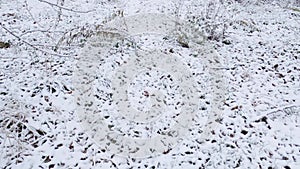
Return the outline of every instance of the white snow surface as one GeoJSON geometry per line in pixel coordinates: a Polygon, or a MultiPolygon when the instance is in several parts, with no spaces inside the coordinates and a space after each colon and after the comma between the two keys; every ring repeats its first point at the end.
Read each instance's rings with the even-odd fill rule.
{"type": "MultiPolygon", "coordinates": [[[[76,107],[74,93],[73,75],[75,66],[87,38],[99,30],[108,22],[115,19],[142,13],[162,13],[188,21],[192,16],[207,10],[206,6],[210,1],[130,0],[126,1],[108,0],[86,0],[82,1],[68,0],[47,1],[41,0],[0,0],[0,42],[10,42],[10,48],[0,48],[0,168],[104,168],[152,168],[164,169],[179,168],[253,168],[296,169],[300,167],[300,1],[278,1],[237,3],[233,1],[227,1],[230,5],[220,9],[215,22],[227,22],[223,37],[208,40],[219,55],[224,66],[223,71],[226,82],[226,98],[224,102],[222,115],[217,125],[204,140],[200,139],[203,131],[203,121],[191,125],[188,134],[178,145],[168,152],[145,158],[124,157],[107,151],[98,145],[85,133],[75,112],[76,107]]],[[[202,114],[208,115],[210,110],[210,93],[203,91],[203,107],[202,114]]],[[[183,49],[171,43],[166,49],[184,52],[189,49],[183,49]]],[[[147,42],[150,48],[154,46],[147,42]]],[[[135,100],[137,96],[131,95],[135,100]]]]}

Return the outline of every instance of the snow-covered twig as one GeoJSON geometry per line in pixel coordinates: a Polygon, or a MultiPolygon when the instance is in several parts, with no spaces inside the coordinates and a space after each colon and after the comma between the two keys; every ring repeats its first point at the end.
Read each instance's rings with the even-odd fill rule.
{"type": "Polygon", "coordinates": [[[52,6],[58,7],[58,8],[72,12],[79,13],[87,13],[95,11],[95,10],[82,11],[70,9],[56,4],[46,1],[42,0],[38,0],[41,2],[46,3],[52,6]]]}
{"type": "Polygon", "coordinates": [[[31,30],[27,31],[23,33],[20,35],[18,36],[21,37],[25,35],[37,32],[48,33],[62,33],[62,34],[66,32],[64,31],[56,31],[42,30],[31,30]]]}
{"type": "Polygon", "coordinates": [[[45,53],[56,56],[63,57],[71,57],[67,55],[64,55],[57,53],[44,50],[35,46],[28,42],[24,40],[19,36],[15,34],[7,28],[5,27],[0,23],[0,25],[3,29],[16,38],[25,44],[33,48],[34,49],[42,52],[45,53]]]}

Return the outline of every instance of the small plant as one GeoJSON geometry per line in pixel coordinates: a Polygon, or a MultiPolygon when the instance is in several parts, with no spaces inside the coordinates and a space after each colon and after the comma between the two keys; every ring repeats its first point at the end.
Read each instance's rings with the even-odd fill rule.
{"type": "Polygon", "coordinates": [[[203,2],[196,1],[190,2],[192,3],[188,9],[187,20],[192,23],[196,25],[198,28],[203,34],[205,36],[210,40],[216,40],[218,41],[223,39],[225,35],[226,30],[229,24],[232,17],[229,13],[229,10],[233,10],[234,4],[236,2],[219,0],[217,1],[210,0],[208,1],[201,1],[203,2]]]}
{"type": "Polygon", "coordinates": [[[8,161],[1,161],[0,166],[14,163],[16,164],[22,162],[24,157],[28,155],[25,151],[32,147],[36,147],[37,143],[39,142],[40,138],[46,134],[44,131],[31,127],[28,123],[29,113],[26,112],[24,107],[17,101],[13,99],[8,99],[6,104],[0,109],[1,113],[0,120],[0,148],[3,150],[0,153],[0,159],[5,159],[8,161]]]}

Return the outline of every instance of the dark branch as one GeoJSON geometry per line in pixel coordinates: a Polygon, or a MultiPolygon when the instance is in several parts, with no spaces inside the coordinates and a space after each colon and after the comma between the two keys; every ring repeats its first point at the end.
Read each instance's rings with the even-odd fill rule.
{"type": "Polygon", "coordinates": [[[20,41],[29,46],[37,50],[51,55],[63,57],[69,57],[71,56],[63,55],[56,53],[44,50],[39,48],[24,40],[19,36],[14,33],[7,28],[5,27],[0,23],[0,25],[3,29],[16,38],[20,41]]]}

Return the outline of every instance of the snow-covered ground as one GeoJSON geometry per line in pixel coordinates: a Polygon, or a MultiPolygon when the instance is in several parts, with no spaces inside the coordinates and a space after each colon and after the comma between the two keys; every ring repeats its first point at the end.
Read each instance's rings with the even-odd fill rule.
{"type": "MultiPolygon", "coordinates": [[[[174,1],[148,0],[110,1],[94,0],[76,1],[59,0],[55,1],[33,0],[0,0],[0,144],[0,168],[149,168],[273,168],[277,169],[300,168],[300,1],[239,2],[224,1],[223,5],[214,1],[174,1]],[[93,140],[80,124],[77,112],[75,82],[78,63],[83,57],[83,47],[88,38],[102,29],[105,25],[118,19],[146,13],[159,13],[178,18],[197,25],[201,32],[208,37],[207,43],[214,47],[223,66],[219,68],[224,80],[224,100],[214,127],[203,138],[204,126],[208,122],[195,120],[190,125],[187,134],[181,142],[171,150],[143,158],[126,157],[115,154],[93,140]],[[202,21],[200,16],[207,16],[202,21]]],[[[131,55],[133,47],[127,44],[133,40],[138,48],[145,51],[156,48],[178,56],[192,71],[196,81],[209,80],[209,75],[201,57],[189,59],[188,54],[192,47],[175,36],[168,39],[159,35],[141,34],[119,44],[121,47],[114,48],[99,69],[115,65],[115,60],[122,61],[131,55]]],[[[148,102],[143,98],[149,95],[141,86],[147,86],[147,79],[155,86],[161,86],[143,72],[133,80],[136,85],[131,85],[128,96],[134,102],[143,101],[135,105],[136,109],[144,109],[148,102]]],[[[198,115],[208,118],[213,108],[212,88],[210,83],[200,83],[199,92],[200,97],[198,115]]],[[[110,73],[110,68],[99,72],[97,85],[104,87],[110,80],[102,77],[110,73]]],[[[109,99],[109,89],[103,89],[100,95],[109,99]]],[[[167,117],[160,124],[165,127],[172,123],[167,117]]],[[[167,77],[164,81],[170,85],[177,85],[167,77]]],[[[169,76],[152,71],[153,76],[169,76]]],[[[127,126],[122,123],[119,127],[125,132],[127,126]]],[[[113,119],[107,123],[119,125],[113,119]]],[[[169,103],[180,98],[175,95],[169,103]]],[[[172,92],[172,88],[168,89],[165,94],[172,92]]],[[[127,135],[132,136],[129,127],[127,135]]]]}

